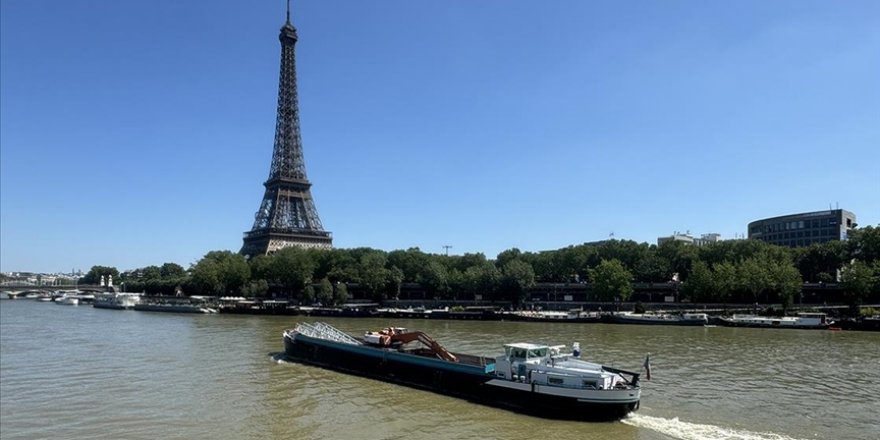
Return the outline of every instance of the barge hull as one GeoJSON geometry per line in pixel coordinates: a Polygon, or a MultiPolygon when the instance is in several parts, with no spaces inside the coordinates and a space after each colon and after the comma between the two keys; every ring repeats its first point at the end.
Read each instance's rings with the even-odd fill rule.
{"type": "Polygon", "coordinates": [[[638,402],[605,403],[589,402],[570,397],[548,395],[489,384],[496,378],[483,367],[454,363],[386,349],[328,342],[298,334],[293,337],[284,337],[285,356],[290,360],[351,374],[465,399],[473,402],[532,415],[555,419],[593,421],[615,421],[638,408],[638,402]]]}

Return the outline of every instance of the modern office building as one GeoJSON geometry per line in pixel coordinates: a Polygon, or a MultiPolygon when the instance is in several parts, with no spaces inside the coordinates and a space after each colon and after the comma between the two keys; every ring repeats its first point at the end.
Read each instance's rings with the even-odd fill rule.
{"type": "Polygon", "coordinates": [[[855,214],[842,209],[822,211],[787,215],[759,220],[749,223],[748,228],[748,235],[750,239],[760,240],[776,245],[794,247],[808,246],[814,243],[820,243],[837,240],[846,240],[848,231],[857,226],[855,214]]]}

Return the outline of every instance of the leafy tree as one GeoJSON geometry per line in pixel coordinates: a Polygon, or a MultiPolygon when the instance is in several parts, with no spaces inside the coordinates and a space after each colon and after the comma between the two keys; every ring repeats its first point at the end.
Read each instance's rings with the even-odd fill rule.
{"type": "MultiPolygon", "coordinates": [[[[305,287],[302,294],[302,304],[309,305],[314,304],[316,299],[316,295],[314,287],[310,284],[305,287]]],[[[332,292],[330,296],[332,298],[332,292]]]]}
{"type": "Polygon", "coordinates": [[[528,295],[527,289],[535,285],[535,276],[534,271],[530,264],[518,259],[514,259],[508,261],[501,269],[500,292],[515,304],[520,305],[527,299],[528,295]]]}
{"type": "Polygon", "coordinates": [[[599,264],[601,264],[601,260],[608,260],[617,259],[627,270],[632,270],[637,266],[640,261],[644,260],[650,250],[647,244],[640,244],[631,240],[607,240],[600,243],[597,249],[600,260],[599,264]]]}
{"type": "MultiPolygon", "coordinates": [[[[324,304],[329,304],[333,303],[333,299],[334,291],[333,286],[329,279],[323,278],[320,282],[318,287],[317,298],[324,304]]],[[[313,295],[310,301],[303,301],[307,304],[312,304],[315,300],[315,296],[313,295]]]]}
{"type": "Polygon", "coordinates": [[[466,269],[462,276],[462,290],[473,297],[475,295],[482,295],[487,299],[494,299],[496,291],[500,283],[501,277],[501,273],[493,263],[487,261],[479,265],[473,266],[466,269]]]}
{"type": "Polygon", "coordinates": [[[688,279],[682,287],[684,296],[695,302],[705,302],[712,301],[716,290],[716,285],[714,275],[705,262],[701,261],[694,261],[691,273],[688,279]]]}
{"type": "Polygon", "coordinates": [[[513,248],[500,252],[496,258],[495,263],[498,268],[502,268],[507,265],[510,261],[517,260],[521,260],[523,255],[521,251],[517,248],[513,248]]]}
{"type": "Polygon", "coordinates": [[[670,274],[677,273],[681,281],[686,281],[690,274],[692,266],[694,261],[700,260],[700,249],[695,246],[686,244],[678,241],[668,241],[657,247],[657,254],[660,258],[665,260],[670,274]]]}
{"type": "Polygon", "coordinates": [[[863,262],[870,263],[880,259],[880,227],[867,226],[867,227],[852,230],[848,232],[847,249],[850,257],[863,262]]]}
{"type": "Polygon", "coordinates": [[[603,301],[626,301],[631,295],[633,291],[632,284],[632,275],[620,261],[615,259],[609,260],[602,260],[596,268],[591,271],[590,276],[593,283],[594,292],[599,300],[603,301]]]}
{"type": "Polygon", "coordinates": [[[422,252],[418,247],[402,250],[397,250],[393,251],[388,254],[388,265],[397,267],[404,273],[403,282],[418,282],[423,268],[428,264],[429,259],[428,255],[422,252]]]}
{"type": "Polygon", "coordinates": [[[799,272],[792,263],[786,260],[774,260],[771,264],[767,265],[771,288],[778,296],[782,305],[784,315],[791,306],[795,297],[800,293],[801,289],[802,280],[799,272]]]}
{"type": "MultiPolygon", "coordinates": [[[[874,267],[861,261],[857,260],[843,267],[841,274],[841,284],[843,288],[845,297],[848,303],[853,306],[857,306],[863,303],[873,291],[876,292],[878,284],[874,267]]],[[[880,266],[876,264],[872,266],[880,266]]]]}
{"type": "Polygon", "coordinates": [[[161,279],[161,268],[155,265],[151,265],[141,269],[140,269],[141,279],[146,280],[157,280],[161,279]]]}
{"type": "Polygon", "coordinates": [[[299,247],[292,246],[284,248],[275,253],[272,258],[272,262],[270,270],[271,280],[289,294],[298,294],[304,289],[307,284],[311,283],[316,264],[311,258],[307,250],[299,247]]]}
{"type": "Polygon", "coordinates": [[[239,293],[250,279],[250,268],[244,256],[228,251],[211,251],[193,266],[191,279],[194,286],[202,293],[219,296],[228,293],[239,293]]]}
{"type": "Polygon", "coordinates": [[[445,299],[449,297],[450,291],[448,281],[448,272],[446,268],[437,261],[430,261],[423,269],[420,278],[420,282],[424,289],[430,293],[436,298],[441,298],[445,299]]]}
{"type": "Polygon", "coordinates": [[[272,274],[273,255],[258,255],[253,257],[248,261],[251,271],[252,277],[258,279],[271,280],[272,274]]]}
{"type": "Polygon", "coordinates": [[[595,246],[580,245],[578,246],[571,246],[559,250],[555,252],[557,270],[563,278],[558,281],[585,281],[588,277],[588,263],[596,253],[595,246]]]}
{"type": "Polygon", "coordinates": [[[348,300],[348,291],[346,283],[339,283],[336,287],[333,298],[333,303],[336,305],[340,305],[346,303],[348,300]]]}
{"type": "Polygon", "coordinates": [[[737,265],[737,275],[739,288],[750,294],[752,301],[759,302],[760,296],[770,285],[770,279],[769,274],[764,263],[756,257],[749,257],[737,265]]]}
{"type": "Polygon", "coordinates": [[[465,271],[470,267],[481,265],[488,261],[483,253],[467,253],[460,256],[454,256],[444,257],[442,258],[448,262],[448,269],[455,269],[463,273],[465,271]]]}
{"type": "Polygon", "coordinates": [[[184,268],[178,264],[169,262],[162,265],[160,269],[160,274],[161,278],[166,279],[177,279],[186,277],[186,272],[184,268]]]}
{"type": "Polygon", "coordinates": [[[269,287],[267,281],[263,279],[253,280],[253,279],[245,285],[242,289],[242,295],[250,297],[261,297],[266,296],[269,287]]]}
{"type": "Polygon", "coordinates": [[[803,279],[812,282],[830,282],[834,280],[837,270],[841,268],[846,258],[846,253],[847,243],[840,241],[831,241],[823,243],[815,243],[808,247],[797,249],[796,252],[795,261],[803,279]]]}
{"type": "MultiPolygon", "coordinates": [[[[329,306],[333,305],[333,290],[332,285],[329,290],[318,288],[318,301],[321,305],[325,306],[329,306]]],[[[310,304],[309,302],[305,304],[310,304]]]]}
{"type": "Polygon", "coordinates": [[[635,280],[641,282],[665,282],[670,280],[672,276],[671,267],[670,263],[659,255],[655,248],[650,248],[643,258],[635,263],[634,272],[635,280]]]}
{"type": "Polygon", "coordinates": [[[713,275],[715,292],[714,297],[714,301],[724,302],[728,301],[736,288],[737,282],[736,266],[731,261],[724,261],[713,266],[713,275]]]}
{"type": "Polygon", "coordinates": [[[372,296],[374,300],[380,301],[383,299],[383,295],[389,274],[387,269],[385,269],[386,259],[385,254],[381,252],[372,252],[363,255],[360,259],[358,266],[358,272],[361,286],[372,296]]]}
{"type": "Polygon", "coordinates": [[[387,272],[387,285],[388,291],[394,299],[398,299],[401,291],[402,284],[404,280],[404,274],[402,270],[396,266],[392,266],[387,272]]]}
{"type": "Polygon", "coordinates": [[[119,280],[120,278],[118,270],[114,267],[95,265],[78,281],[81,284],[91,284],[95,285],[100,284],[101,277],[104,277],[105,283],[108,279],[108,276],[112,276],[113,280],[119,280]]]}

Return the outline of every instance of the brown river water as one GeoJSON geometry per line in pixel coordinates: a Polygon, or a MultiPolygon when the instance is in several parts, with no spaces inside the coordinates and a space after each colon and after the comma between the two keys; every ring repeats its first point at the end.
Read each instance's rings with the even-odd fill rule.
{"type": "Polygon", "coordinates": [[[227,315],[188,315],[95,309],[90,306],[67,306],[24,300],[1,300],[0,305],[0,439],[32,439],[432,439],[731,439],[754,440],[822,439],[880,439],[880,333],[735,328],[421,320],[351,319],[322,319],[343,330],[355,334],[392,325],[425,331],[453,351],[496,356],[507,342],[580,343],[586,359],[639,372],[646,354],[651,354],[652,380],[643,382],[641,409],[622,421],[607,423],[567,422],[530,417],[445,396],[279,360],[283,330],[310,318],[227,315]]]}

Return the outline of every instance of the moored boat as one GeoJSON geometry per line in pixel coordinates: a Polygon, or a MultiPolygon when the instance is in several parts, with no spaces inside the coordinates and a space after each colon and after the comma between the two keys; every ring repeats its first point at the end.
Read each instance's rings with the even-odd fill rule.
{"type": "Polygon", "coordinates": [[[515,321],[546,322],[586,323],[596,323],[601,321],[601,317],[598,313],[574,309],[567,311],[517,311],[504,313],[504,319],[515,321]]]}
{"type": "Polygon", "coordinates": [[[217,313],[217,309],[212,306],[212,298],[200,296],[182,297],[167,297],[155,296],[153,297],[141,297],[139,303],[132,308],[137,311],[158,312],[179,313],[202,314],[217,313]]]}
{"type": "Polygon", "coordinates": [[[795,316],[771,317],[748,315],[734,315],[728,319],[722,317],[720,321],[722,325],[732,327],[778,328],[805,329],[826,329],[833,323],[827,319],[826,313],[799,313],[795,316]]]}
{"type": "Polygon", "coordinates": [[[610,322],[622,324],[664,325],[702,326],[709,323],[708,315],[704,313],[684,313],[680,314],[660,313],[643,313],[621,312],[613,314],[607,316],[610,322]]]}
{"type": "Polygon", "coordinates": [[[504,354],[495,358],[450,352],[425,333],[398,328],[388,328],[378,332],[369,332],[359,339],[323,323],[300,323],[293,329],[286,330],[283,334],[286,357],[291,360],[462,398],[472,401],[524,413],[552,418],[592,421],[607,421],[619,419],[638,408],[640,400],[639,374],[580,360],[578,346],[570,353],[561,352],[564,346],[550,346],[541,344],[513,343],[504,345],[504,354]],[[420,347],[408,348],[406,344],[419,341],[420,347]]]}
{"type": "Polygon", "coordinates": [[[123,310],[132,308],[140,302],[140,294],[134,293],[112,293],[96,296],[92,305],[96,308],[110,309],[123,310]]]}
{"type": "Polygon", "coordinates": [[[216,310],[211,308],[195,304],[184,304],[180,303],[176,304],[172,303],[140,303],[133,306],[133,309],[137,311],[157,312],[180,313],[207,314],[212,313],[216,313],[216,310]]]}
{"type": "Polygon", "coordinates": [[[58,298],[56,298],[55,303],[61,305],[77,305],[79,304],[79,300],[80,299],[75,296],[71,295],[65,295],[58,298]]]}

